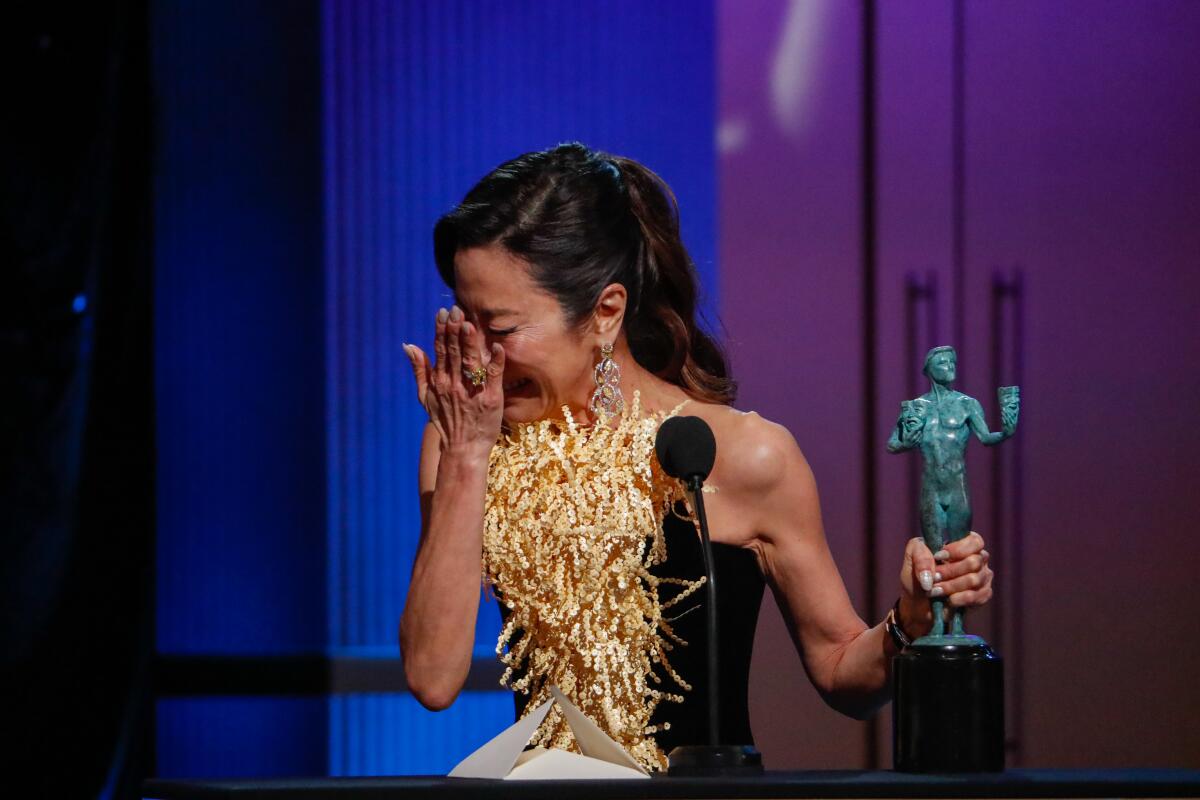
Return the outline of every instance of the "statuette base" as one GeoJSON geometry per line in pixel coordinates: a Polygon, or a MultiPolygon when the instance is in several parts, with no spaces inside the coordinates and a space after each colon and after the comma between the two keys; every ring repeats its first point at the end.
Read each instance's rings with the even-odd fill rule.
{"type": "Polygon", "coordinates": [[[979,636],[951,635],[938,637],[921,637],[892,660],[895,694],[893,706],[893,753],[895,771],[914,773],[954,772],[961,773],[1002,771],[1004,767],[1004,702],[1002,661],[979,636]]]}

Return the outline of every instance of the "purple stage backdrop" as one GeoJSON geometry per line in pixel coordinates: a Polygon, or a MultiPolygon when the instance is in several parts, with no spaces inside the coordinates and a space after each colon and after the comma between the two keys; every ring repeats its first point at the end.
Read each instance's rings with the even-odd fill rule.
{"type": "MultiPolygon", "coordinates": [[[[1200,473],[1200,338],[1193,333],[1200,293],[1200,2],[870,2],[721,0],[718,15],[722,312],[729,328],[743,405],[789,426],[816,472],[830,545],[862,616],[876,622],[895,598],[903,541],[917,532],[911,460],[883,454],[900,401],[926,389],[919,360],[929,345],[954,344],[960,349],[960,388],[978,397],[997,428],[996,385],[1021,382],[1024,403],[1019,437],[990,452],[974,443],[968,460],[977,529],[988,539],[998,583],[993,606],[970,619],[1006,656],[1010,764],[1028,766],[1198,765],[1200,645],[1193,621],[1200,608],[1190,579],[1199,566],[1189,507],[1200,473]],[[861,417],[866,403],[875,404],[869,428],[861,417]]],[[[777,614],[765,608],[752,679],[753,723],[767,762],[774,768],[890,765],[889,711],[868,731],[824,708],[800,672],[777,614]]]]}

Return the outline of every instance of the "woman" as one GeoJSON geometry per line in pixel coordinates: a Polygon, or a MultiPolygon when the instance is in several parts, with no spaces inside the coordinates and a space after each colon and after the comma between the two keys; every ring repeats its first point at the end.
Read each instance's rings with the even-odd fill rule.
{"type": "MultiPolygon", "coordinates": [[[[944,597],[951,607],[981,606],[990,597],[992,576],[981,537],[974,533],[934,555],[915,537],[903,553],[894,626],[868,626],[855,614],[825,540],[813,474],[787,429],[732,407],[734,388],[720,350],[695,322],[695,271],[681,241],[674,195],[656,175],[639,163],[572,143],[515,158],[488,174],[434,229],[435,259],[457,303],[436,313],[434,357],[406,344],[421,401],[430,416],[421,452],[422,533],[399,634],[405,670],[412,693],[429,709],[447,708],[461,689],[471,663],[482,554],[484,579],[497,593],[506,622],[498,649],[520,709],[534,709],[554,683],[649,769],[662,768],[671,745],[703,741],[703,614],[691,612],[702,595],[695,537],[680,484],[665,476],[653,455],[654,431],[666,416],[682,412],[703,418],[715,432],[718,457],[707,484],[716,489],[706,500],[721,594],[723,739],[749,743],[746,684],[754,624],[764,580],[777,598],[806,671],[827,703],[846,714],[864,719],[890,699],[889,665],[899,637],[923,635],[933,626],[928,596],[944,597]]],[[[573,739],[554,712],[539,727],[534,743],[570,748],[573,739]]]]}

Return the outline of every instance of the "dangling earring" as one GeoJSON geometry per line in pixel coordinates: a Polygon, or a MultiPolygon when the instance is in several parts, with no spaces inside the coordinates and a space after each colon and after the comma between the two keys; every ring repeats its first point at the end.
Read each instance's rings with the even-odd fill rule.
{"type": "Polygon", "coordinates": [[[602,344],[600,350],[600,359],[596,365],[594,375],[596,387],[591,397],[589,408],[594,415],[606,422],[612,417],[621,414],[624,409],[624,400],[619,386],[620,372],[618,365],[612,358],[613,344],[602,344]]]}

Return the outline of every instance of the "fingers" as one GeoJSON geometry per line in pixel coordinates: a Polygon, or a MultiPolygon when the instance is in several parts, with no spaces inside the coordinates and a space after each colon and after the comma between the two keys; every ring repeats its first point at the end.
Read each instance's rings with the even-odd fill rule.
{"type": "Polygon", "coordinates": [[[461,334],[464,317],[462,311],[455,305],[450,310],[445,325],[444,334],[446,354],[446,372],[452,381],[462,382],[462,351],[461,334]]]}
{"type": "Polygon", "coordinates": [[[447,368],[447,349],[446,328],[448,321],[449,313],[445,308],[441,308],[437,313],[435,324],[434,351],[435,357],[434,371],[438,380],[445,383],[449,374],[447,368]]]}
{"type": "Polygon", "coordinates": [[[978,571],[971,572],[959,577],[938,582],[933,588],[930,596],[937,597],[948,596],[952,602],[957,594],[972,591],[977,591],[990,586],[993,574],[990,568],[985,567],[978,571]]]}
{"type": "Polygon", "coordinates": [[[465,368],[470,369],[480,366],[486,366],[487,360],[484,355],[483,336],[477,327],[469,321],[464,321],[460,338],[463,364],[465,368]]]}
{"type": "Polygon", "coordinates": [[[936,565],[933,555],[922,539],[917,536],[910,540],[906,550],[906,560],[910,561],[912,566],[912,574],[915,585],[919,585],[924,592],[928,592],[933,588],[935,581],[935,569],[936,565]]]}
{"type": "Polygon", "coordinates": [[[491,358],[487,366],[487,377],[488,385],[493,385],[502,390],[502,380],[506,358],[505,352],[502,346],[498,342],[491,345],[491,358]]]}
{"type": "Polygon", "coordinates": [[[439,309],[435,323],[434,353],[437,360],[433,365],[420,349],[412,345],[405,345],[405,351],[412,363],[422,395],[422,402],[444,445],[463,449],[467,452],[489,453],[503,425],[503,394],[500,376],[503,372],[504,358],[500,351],[499,364],[493,366],[484,346],[485,338],[477,326],[467,318],[462,308],[455,305],[448,309],[439,309]],[[484,370],[496,380],[479,380],[484,370]]]}
{"type": "Polygon", "coordinates": [[[426,355],[419,347],[409,344],[403,344],[404,351],[410,361],[417,387],[418,401],[424,404],[430,381],[432,371],[426,355]]]}
{"type": "Polygon", "coordinates": [[[950,595],[948,600],[948,604],[953,607],[963,607],[984,605],[992,597],[992,590],[990,584],[978,590],[967,590],[950,595]]]}
{"type": "Polygon", "coordinates": [[[981,571],[988,563],[991,555],[985,549],[981,551],[958,561],[950,561],[939,565],[937,571],[941,576],[940,580],[947,580],[960,577],[970,573],[981,571]]]}
{"type": "Polygon", "coordinates": [[[415,372],[419,363],[424,363],[426,380],[421,395],[430,387],[435,388],[438,396],[448,398],[451,393],[458,395],[463,391],[468,398],[481,394],[494,384],[496,393],[502,396],[501,378],[503,374],[505,359],[502,347],[497,343],[488,350],[483,332],[472,322],[468,320],[460,307],[453,305],[449,310],[442,308],[438,311],[435,322],[434,354],[437,361],[431,365],[426,355],[413,345],[405,345],[405,351],[414,365],[415,372]],[[465,373],[483,367],[488,373],[482,386],[476,386],[465,373]]]}
{"type": "Polygon", "coordinates": [[[937,556],[945,554],[946,560],[938,565],[931,597],[945,597],[948,605],[955,607],[977,606],[986,603],[992,595],[993,572],[988,565],[991,555],[983,548],[984,540],[977,532],[970,532],[967,536],[946,546],[937,556]]]}
{"type": "Polygon", "coordinates": [[[503,376],[506,357],[502,346],[498,343],[493,343],[490,348],[488,361],[486,365],[486,375],[482,395],[486,407],[494,408],[503,406],[503,376]]]}
{"type": "Polygon", "coordinates": [[[977,533],[973,531],[966,536],[954,542],[945,545],[944,550],[948,555],[947,560],[954,561],[958,561],[983,550],[984,546],[984,539],[977,533]]]}
{"type": "MultiPolygon", "coordinates": [[[[484,353],[482,335],[477,327],[469,321],[463,321],[460,336],[460,344],[464,371],[472,371],[480,367],[487,367],[488,361],[484,353]]],[[[473,393],[484,389],[487,383],[476,386],[473,381],[464,379],[469,392],[473,393]]]]}

